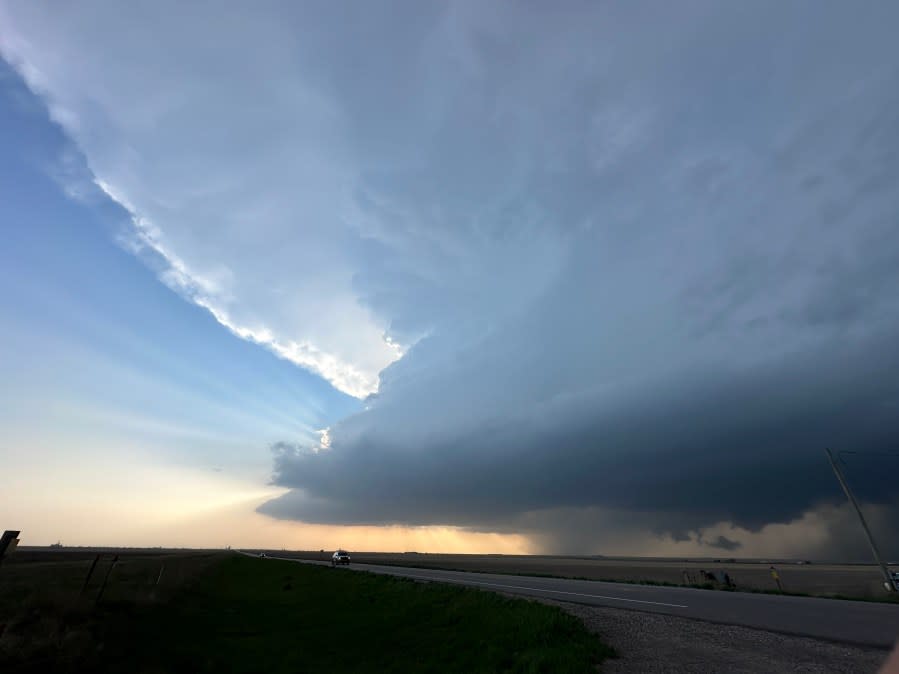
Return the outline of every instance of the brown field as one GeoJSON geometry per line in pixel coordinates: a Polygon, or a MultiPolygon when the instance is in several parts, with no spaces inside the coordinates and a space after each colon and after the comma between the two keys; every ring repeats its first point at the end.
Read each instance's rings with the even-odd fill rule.
{"type": "Polygon", "coordinates": [[[141,600],[154,597],[176,587],[206,566],[211,558],[220,553],[216,551],[197,551],[153,549],[75,548],[52,549],[48,548],[19,548],[0,565],[0,624],[8,620],[10,611],[24,603],[34,602],[76,604],[95,600],[106,577],[107,583],[102,596],[107,599],[141,600]],[[100,557],[86,586],[85,581],[96,556],[100,557]]]}
{"type": "Polygon", "coordinates": [[[26,663],[30,663],[23,671],[52,671],[73,658],[83,657],[93,646],[96,637],[96,609],[107,605],[144,604],[164,599],[209,566],[222,553],[206,551],[129,550],[72,548],[67,549],[21,548],[5,559],[0,567],[0,671],[16,671],[26,663]],[[88,584],[84,584],[91,566],[97,554],[101,554],[88,584]],[[107,585],[101,596],[104,579],[107,585]]]}
{"type": "MultiPolygon", "coordinates": [[[[731,560],[665,560],[585,557],[486,555],[351,552],[353,562],[526,575],[542,575],[625,582],[667,583],[680,585],[701,583],[699,570],[728,572],[738,590],[757,591],[778,591],[770,570],[771,562],[731,560]]],[[[877,599],[886,597],[878,567],[874,565],[817,563],[773,562],[785,592],[814,595],[877,599]]],[[[328,560],[332,551],[273,552],[272,555],[318,560],[328,560]]]]}

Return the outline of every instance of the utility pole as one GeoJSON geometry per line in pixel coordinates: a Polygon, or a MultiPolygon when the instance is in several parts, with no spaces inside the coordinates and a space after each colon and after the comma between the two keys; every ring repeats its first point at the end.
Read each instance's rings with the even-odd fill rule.
{"type": "Polygon", "coordinates": [[[836,462],[830,449],[825,449],[826,453],[835,474],[841,486],[855,510],[862,525],[875,558],[883,574],[887,591],[892,592],[896,590],[893,580],[888,568],[884,562],[879,550],[858,503],[850,489],[848,484],[841,470],[836,462]]]}

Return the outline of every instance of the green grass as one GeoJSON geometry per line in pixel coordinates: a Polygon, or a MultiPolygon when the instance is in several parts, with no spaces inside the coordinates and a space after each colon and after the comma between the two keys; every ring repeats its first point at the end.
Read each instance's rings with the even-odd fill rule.
{"type": "Polygon", "coordinates": [[[585,629],[580,621],[555,607],[476,590],[274,560],[263,560],[233,555],[223,560],[169,603],[146,606],[123,603],[106,603],[101,656],[95,666],[101,670],[120,672],[266,672],[272,674],[282,672],[588,672],[613,652],[585,629]]]}

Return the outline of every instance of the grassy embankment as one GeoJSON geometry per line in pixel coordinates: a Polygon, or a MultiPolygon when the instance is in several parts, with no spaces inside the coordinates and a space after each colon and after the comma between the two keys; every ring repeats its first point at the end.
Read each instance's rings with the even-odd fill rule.
{"type": "Polygon", "coordinates": [[[134,672],[295,672],[318,671],[380,672],[432,671],[501,672],[587,672],[611,653],[573,617],[554,607],[481,591],[280,561],[228,555],[188,582],[168,600],[151,602],[109,598],[90,612],[89,630],[93,647],[68,662],[72,669],[89,664],[97,671],[134,672]]]}

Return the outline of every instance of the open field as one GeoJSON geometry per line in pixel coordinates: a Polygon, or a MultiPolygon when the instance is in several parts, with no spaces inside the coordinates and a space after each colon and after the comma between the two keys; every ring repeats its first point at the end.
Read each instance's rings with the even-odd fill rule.
{"type": "Polygon", "coordinates": [[[93,659],[99,644],[103,643],[102,634],[109,607],[117,605],[145,605],[166,600],[180,591],[222,557],[222,553],[123,550],[102,553],[87,583],[89,571],[98,552],[84,550],[25,550],[15,553],[0,566],[0,672],[78,671],[78,664],[93,659]]]}
{"type": "Polygon", "coordinates": [[[71,606],[95,603],[105,579],[104,599],[141,601],[165,596],[180,588],[183,583],[200,573],[224,553],[208,551],[173,552],[167,551],[119,550],[115,552],[75,551],[18,550],[0,565],[0,624],[7,623],[11,619],[10,611],[29,603],[59,603],[71,606]],[[95,570],[87,578],[93,565],[95,570]]]}
{"type": "MultiPolygon", "coordinates": [[[[538,576],[543,575],[594,580],[675,584],[702,584],[700,570],[727,572],[738,589],[746,591],[778,591],[770,572],[771,563],[703,560],[665,560],[546,556],[480,555],[351,552],[353,561],[361,563],[538,576]]],[[[775,563],[784,592],[822,596],[835,596],[870,599],[887,598],[878,567],[871,565],[775,563]]],[[[329,559],[331,551],[304,551],[298,552],[270,551],[278,556],[312,560],[329,559]]]]}
{"type": "Polygon", "coordinates": [[[0,642],[0,671],[7,672],[76,671],[141,672],[451,671],[588,672],[611,652],[578,621],[558,608],[471,589],[417,583],[413,581],[229,554],[198,553],[127,558],[131,571],[121,576],[119,592],[113,592],[113,580],[99,605],[77,596],[87,559],[53,562],[42,558],[0,568],[0,606],[7,624],[0,642]],[[147,571],[158,570],[164,558],[168,566],[186,565],[178,585],[173,578],[170,594],[154,595],[147,571]]]}

